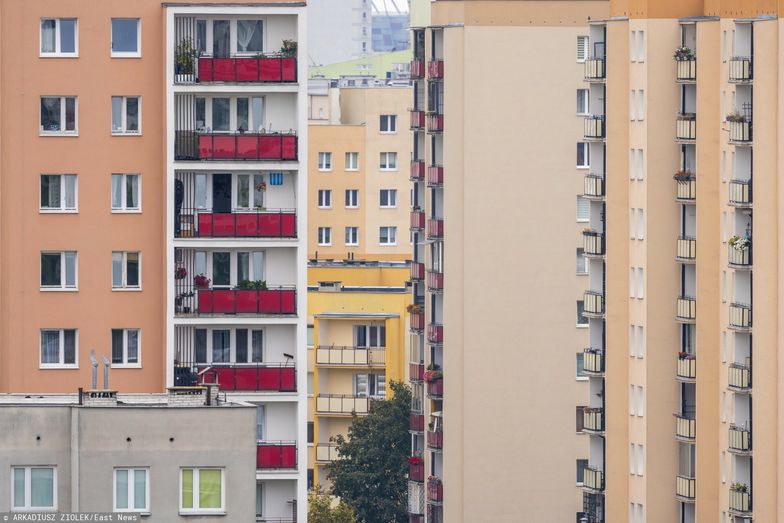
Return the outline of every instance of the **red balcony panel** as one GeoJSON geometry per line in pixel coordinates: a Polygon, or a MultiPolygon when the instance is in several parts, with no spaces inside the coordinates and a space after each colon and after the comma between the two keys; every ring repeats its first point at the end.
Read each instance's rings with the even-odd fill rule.
{"type": "Polygon", "coordinates": [[[259,77],[259,60],[256,58],[235,58],[235,68],[236,74],[235,78],[237,82],[243,82],[258,81],[259,77]]]}
{"type": "Polygon", "coordinates": [[[432,324],[432,323],[428,325],[428,340],[433,343],[443,343],[443,325],[437,324],[432,324]]]}
{"type": "Polygon", "coordinates": [[[281,160],[297,160],[297,137],[288,135],[281,137],[282,143],[282,151],[281,160]]]}
{"type": "Polygon", "coordinates": [[[279,136],[259,136],[259,144],[260,158],[265,159],[278,159],[282,157],[282,142],[279,136]]]}
{"type": "MultiPolygon", "coordinates": [[[[296,160],[298,155],[297,136],[293,134],[261,134],[244,132],[215,134],[198,133],[198,159],[203,160],[267,160],[290,161],[296,160]]],[[[191,137],[195,133],[188,131],[181,131],[191,137]]],[[[187,159],[195,159],[187,155],[187,159]]],[[[191,138],[183,137],[183,140],[191,138]]]]}
{"type": "Polygon", "coordinates": [[[294,212],[283,211],[277,212],[264,211],[256,212],[220,213],[198,212],[197,227],[199,237],[257,237],[280,238],[296,238],[296,216],[294,212]]]}
{"type": "Polygon", "coordinates": [[[422,60],[415,60],[417,59],[411,61],[410,66],[410,78],[423,78],[425,74],[425,62],[422,60]]]}
{"type": "Polygon", "coordinates": [[[424,367],[424,363],[410,363],[409,366],[410,381],[421,381],[423,380],[425,365],[424,367]]]}
{"type": "Polygon", "coordinates": [[[289,392],[296,391],[296,372],[294,367],[283,364],[225,364],[221,363],[207,364],[196,364],[196,372],[205,375],[205,382],[216,382],[222,390],[253,391],[270,391],[289,392]]]}
{"type": "Polygon", "coordinates": [[[235,312],[240,313],[258,313],[258,290],[235,290],[235,301],[235,312]]]}
{"type": "Polygon", "coordinates": [[[293,82],[297,80],[297,59],[293,57],[287,57],[281,59],[282,63],[281,69],[281,80],[287,82],[293,82]]]}
{"type": "Polygon", "coordinates": [[[432,78],[443,78],[444,74],[444,64],[443,60],[430,60],[427,65],[428,69],[428,75],[432,78]]]}
{"type": "Polygon", "coordinates": [[[244,290],[238,289],[200,289],[198,293],[198,313],[203,314],[232,314],[236,313],[255,314],[296,314],[296,293],[295,289],[244,290]]]}
{"type": "Polygon", "coordinates": [[[417,280],[417,281],[425,279],[425,267],[424,263],[420,262],[412,262],[410,268],[410,276],[412,280],[417,280]]]}
{"type": "Polygon", "coordinates": [[[427,384],[428,394],[431,396],[439,397],[443,396],[443,378],[440,378],[427,384]]]}
{"type": "Polygon", "coordinates": [[[410,180],[415,181],[420,181],[424,180],[425,163],[421,160],[412,160],[410,166],[410,180]]]}
{"type": "Polygon", "coordinates": [[[235,292],[229,289],[215,289],[211,291],[213,294],[213,313],[235,313],[235,292]]]}
{"type": "Polygon", "coordinates": [[[259,291],[259,312],[263,314],[292,314],[296,313],[296,294],[294,289],[268,289],[259,291]]]}
{"type": "Polygon", "coordinates": [[[424,330],[425,323],[424,312],[417,313],[412,313],[410,317],[410,324],[412,329],[422,331],[420,330],[424,330]]]}
{"type": "Polygon", "coordinates": [[[234,367],[235,375],[235,390],[262,390],[258,388],[259,382],[257,374],[260,369],[253,367],[234,367]]]}
{"type": "Polygon", "coordinates": [[[409,463],[409,480],[413,481],[422,482],[424,481],[424,463],[415,464],[409,463]]]}
{"type": "Polygon", "coordinates": [[[442,132],[444,129],[444,115],[439,113],[433,113],[427,115],[427,130],[433,132],[442,132]]]}
{"type": "Polygon", "coordinates": [[[429,501],[442,502],[443,500],[443,487],[442,483],[440,479],[429,479],[427,486],[427,498],[429,501]]]}
{"type": "Polygon", "coordinates": [[[280,380],[279,391],[296,391],[296,372],[294,367],[285,367],[280,370],[280,380]]]}
{"type": "Polygon", "coordinates": [[[212,368],[209,372],[214,373],[215,379],[221,390],[236,390],[236,376],[233,368],[229,367],[218,367],[216,368],[212,368]]]}
{"type": "Polygon", "coordinates": [[[200,57],[198,61],[198,69],[199,77],[200,81],[208,82],[213,81],[213,58],[208,58],[200,57]]]}
{"type": "Polygon", "coordinates": [[[210,213],[198,213],[198,229],[199,235],[207,237],[213,236],[213,231],[212,227],[213,223],[212,214],[210,213]]]}
{"type": "Polygon", "coordinates": [[[410,110],[410,129],[420,129],[424,128],[425,124],[425,115],[424,111],[416,110],[410,110]]]}
{"type": "Polygon", "coordinates": [[[197,290],[198,302],[198,313],[210,313],[213,309],[213,293],[207,289],[202,290],[197,290]]]}
{"type": "Polygon", "coordinates": [[[432,238],[443,238],[444,232],[444,221],[441,219],[429,219],[427,225],[428,232],[428,236],[432,238]]]}
{"type": "Polygon", "coordinates": [[[213,72],[213,81],[223,81],[221,82],[233,81],[235,77],[234,66],[234,60],[230,58],[212,58],[213,64],[212,63],[213,72]]]}
{"type": "Polygon", "coordinates": [[[427,182],[431,185],[443,185],[443,176],[444,172],[443,170],[443,166],[433,165],[428,167],[427,182]]]}
{"type": "Polygon", "coordinates": [[[212,146],[213,158],[220,159],[233,159],[237,156],[235,135],[212,135],[212,146]]]}
{"type": "Polygon", "coordinates": [[[256,135],[236,135],[236,159],[257,159],[259,156],[259,137],[256,135]]]}
{"type": "Polygon", "coordinates": [[[220,58],[200,57],[198,63],[199,82],[236,82],[240,83],[249,82],[297,82],[297,57],[264,57],[260,58],[252,57],[220,58]]]}
{"type": "Polygon", "coordinates": [[[281,81],[281,58],[261,58],[259,66],[259,80],[269,82],[281,81]]]}
{"type": "Polygon", "coordinates": [[[202,134],[198,136],[199,152],[199,158],[211,158],[213,155],[213,146],[212,135],[202,134]]]}
{"type": "Polygon", "coordinates": [[[424,211],[415,210],[410,212],[410,228],[414,230],[419,230],[424,229],[425,223],[425,215],[424,211]]]}
{"type": "Polygon", "coordinates": [[[290,391],[295,390],[294,377],[294,368],[266,367],[259,367],[258,372],[256,390],[269,391],[290,391]]]}
{"type": "Polygon", "coordinates": [[[444,274],[440,272],[428,271],[427,276],[427,285],[429,289],[434,290],[443,290],[444,286],[444,274]]]}
{"type": "Polygon", "coordinates": [[[427,443],[428,447],[435,449],[443,449],[443,431],[427,431],[427,443]]]}
{"type": "Polygon", "coordinates": [[[416,413],[411,413],[409,419],[409,430],[413,431],[422,432],[424,429],[424,415],[416,413]]]}
{"type": "Polygon", "coordinates": [[[281,455],[282,453],[282,468],[296,468],[297,457],[296,454],[296,445],[286,445],[282,447],[281,455]]]}
{"type": "Polygon", "coordinates": [[[258,233],[259,237],[296,237],[296,215],[292,212],[283,212],[279,213],[262,213],[259,218],[258,233]]]}
{"type": "Polygon", "coordinates": [[[258,236],[258,232],[259,214],[255,213],[239,213],[234,214],[235,222],[234,237],[254,237],[258,236]]]}
{"type": "Polygon", "coordinates": [[[257,446],[257,469],[289,469],[296,468],[296,445],[292,444],[259,443],[257,446]]]}
{"type": "Polygon", "coordinates": [[[212,237],[233,237],[235,234],[235,215],[228,213],[218,213],[209,215],[212,220],[212,237]]]}
{"type": "Polygon", "coordinates": [[[409,514],[409,522],[407,523],[425,523],[425,520],[424,515],[420,514],[409,514]]]}

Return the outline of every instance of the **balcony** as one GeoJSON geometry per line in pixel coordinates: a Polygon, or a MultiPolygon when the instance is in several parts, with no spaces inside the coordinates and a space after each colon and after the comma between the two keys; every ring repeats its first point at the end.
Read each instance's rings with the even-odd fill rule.
{"type": "Polygon", "coordinates": [[[428,331],[427,336],[430,343],[438,344],[443,343],[443,325],[441,324],[429,323],[427,329],[428,331]]]}
{"type": "Polygon", "coordinates": [[[320,345],[316,349],[316,365],[327,367],[370,367],[377,366],[382,367],[386,365],[386,350],[383,348],[369,348],[348,346],[320,345]]]}
{"type": "Polygon", "coordinates": [[[330,463],[340,458],[339,452],[336,444],[328,443],[318,443],[316,446],[316,455],[315,459],[317,463],[330,463]]]}
{"type": "Polygon", "coordinates": [[[412,312],[410,315],[410,328],[415,331],[424,331],[425,325],[425,321],[424,312],[420,311],[418,312],[412,312]]]}
{"type": "Polygon", "coordinates": [[[591,257],[601,257],[605,255],[605,247],[604,234],[596,232],[592,229],[587,229],[583,231],[583,235],[584,255],[591,257]]]}
{"type": "Polygon", "coordinates": [[[292,210],[252,210],[236,209],[231,212],[218,213],[208,209],[184,208],[175,212],[175,238],[250,238],[293,239],[297,237],[297,227],[296,212],[292,210]]]}
{"type": "Polygon", "coordinates": [[[443,487],[442,482],[439,477],[432,476],[428,478],[427,485],[427,501],[439,503],[443,502],[443,487]]]}
{"type": "Polygon", "coordinates": [[[690,353],[680,352],[678,357],[676,376],[678,381],[689,383],[694,382],[696,378],[696,357],[690,353]]]}
{"type": "Polygon", "coordinates": [[[422,262],[411,262],[410,269],[410,277],[412,281],[423,281],[425,277],[425,264],[422,262]]]}
{"type": "Polygon", "coordinates": [[[317,414],[335,415],[351,415],[355,413],[358,415],[368,414],[372,401],[384,398],[375,398],[362,396],[333,394],[318,394],[316,397],[316,410],[317,414]]]}
{"type": "Polygon", "coordinates": [[[203,384],[218,384],[220,391],[277,392],[296,392],[296,370],[292,363],[222,363],[191,362],[176,360],[174,366],[174,374],[175,386],[195,386],[203,384]]]}
{"type": "Polygon", "coordinates": [[[696,435],[696,420],[692,418],[688,418],[675,414],[676,424],[676,439],[687,442],[694,442],[696,435]]]}
{"type": "Polygon", "coordinates": [[[439,430],[427,430],[427,445],[429,449],[439,450],[443,449],[443,431],[439,430]]]}
{"type": "Polygon", "coordinates": [[[414,182],[419,182],[424,181],[425,177],[425,164],[424,160],[412,160],[410,166],[410,180],[414,182]]]}
{"type": "Polygon", "coordinates": [[[696,81],[696,58],[692,56],[692,57],[680,60],[676,60],[676,80],[681,83],[690,83],[696,81]]]}
{"type": "Polygon", "coordinates": [[[444,272],[427,271],[427,287],[429,291],[443,291],[444,287],[444,272]]]}
{"type": "Polygon", "coordinates": [[[604,297],[602,293],[594,291],[586,291],[584,294],[584,307],[583,314],[588,317],[593,317],[598,318],[603,317],[605,312],[604,303],[604,297]]]}
{"type": "Polygon", "coordinates": [[[605,138],[605,117],[602,115],[590,115],[585,117],[584,122],[584,138],[592,140],[600,140],[605,138]]]}
{"type": "Polygon", "coordinates": [[[751,495],[749,486],[742,483],[735,483],[730,487],[729,496],[729,509],[730,513],[741,516],[750,514],[752,511],[751,495]]]}
{"type": "Polygon", "coordinates": [[[424,414],[415,412],[411,412],[409,416],[409,431],[412,432],[420,433],[424,432],[424,414]]]}
{"type": "Polygon", "coordinates": [[[739,363],[731,363],[728,368],[728,388],[734,392],[745,393],[751,392],[752,388],[751,366],[739,363]]]}
{"type": "Polygon", "coordinates": [[[584,489],[582,507],[583,513],[582,518],[578,521],[581,523],[605,523],[604,496],[602,492],[585,491],[584,489]]]}
{"type": "Polygon", "coordinates": [[[692,113],[679,113],[676,119],[676,140],[681,141],[694,141],[696,138],[696,115],[692,113]]]}
{"type": "Polygon", "coordinates": [[[298,157],[298,138],[296,133],[261,133],[241,132],[211,133],[183,130],[177,130],[175,136],[175,161],[296,161],[298,157]]]}
{"type": "Polygon", "coordinates": [[[589,58],[585,60],[584,67],[584,80],[591,82],[600,82],[604,81],[606,77],[605,64],[604,58],[589,58]]]}
{"type": "Polygon", "coordinates": [[[585,198],[595,200],[603,200],[605,196],[605,181],[603,175],[590,174],[586,174],[584,178],[584,192],[583,194],[585,198]]]}
{"type": "Polygon", "coordinates": [[[727,115],[727,121],[729,129],[729,143],[743,145],[752,141],[752,124],[749,118],[745,116],[736,114],[727,115]]]}
{"type": "Polygon", "coordinates": [[[425,125],[425,112],[422,110],[411,109],[410,112],[410,130],[419,130],[424,129],[425,125]]]}
{"type": "Polygon", "coordinates": [[[439,165],[429,165],[427,173],[427,185],[430,187],[442,187],[444,180],[444,170],[443,166],[439,165]]]}
{"type": "Polygon", "coordinates": [[[278,287],[262,289],[234,289],[194,288],[190,286],[182,286],[178,284],[176,288],[175,311],[178,315],[234,315],[238,314],[261,315],[295,315],[297,311],[296,289],[292,287],[278,287]],[[195,297],[195,310],[193,307],[195,297]]]}
{"type": "Polygon", "coordinates": [[[696,299],[692,297],[682,296],[677,299],[676,319],[680,322],[685,323],[694,323],[696,320],[696,299]]]}
{"type": "Polygon", "coordinates": [[[424,523],[425,491],[424,479],[422,482],[412,481],[408,481],[408,494],[407,501],[408,523],[424,523]]]}
{"type": "Polygon", "coordinates": [[[444,220],[439,218],[431,218],[427,220],[427,237],[430,239],[443,239],[444,235],[444,220]]]}
{"type": "Polygon", "coordinates": [[[603,434],[605,429],[603,412],[603,408],[597,408],[585,407],[583,410],[583,432],[591,434],[603,434]]]}
{"type": "Polygon", "coordinates": [[[427,371],[425,374],[425,380],[427,383],[427,395],[432,399],[439,399],[443,397],[443,378],[440,371],[433,371],[438,373],[439,377],[428,380],[427,371]]]}
{"type": "Polygon", "coordinates": [[[751,306],[747,304],[737,303],[731,303],[729,307],[729,328],[734,330],[745,331],[750,330],[752,325],[751,306]]]}
{"type": "Polygon", "coordinates": [[[731,268],[742,269],[751,269],[752,265],[752,248],[750,244],[745,248],[739,249],[734,245],[728,244],[728,264],[731,268]]]}
{"type": "Polygon", "coordinates": [[[696,179],[692,173],[688,171],[680,171],[675,175],[676,185],[676,200],[682,203],[694,203],[696,200],[696,179]]]}
{"type": "Polygon", "coordinates": [[[753,62],[751,57],[732,57],[729,62],[729,82],[734,83],[747,83],[753,81],[753,68],[752,66],[753,62]]]}
{"type": "Polygon", "coordinates": [[[415,59],[410,62],[410,77],[413,79],[423,79],[425,75],[425,61],[421,59],[415,59]]]}
{"type": "Polygon", "coordinates": [[[423,381],[424,377],[425,367],[424,363],[409,363],[409,377],[410,381],[415,382],[419,382],[423,381]]]}
{"type": "Polygon", "coordinates": [[[425,212],[417,209],[410,211],[410,229],[414,231],[423,230],[425,226],[425,212]]]}
{"type": "Polygon", "coordinates": [[[297,469],[297,447],[296,442],[288,442],[284,441],[278,442],[260,441],[257,445],[257,469],[297,469]]]}
{"type": "Polygon", "coordinates": [[[592,376],[596,376],[600,377],[604,375],[605,371],[605,363],[603,351],[599,349],[586,348],[583,353],[583,367],[584,373],[592,376]]]}
{"type": "Polygon", "coordinates": [[[444,130],[444,114],[439,112],[428,112],[426,115],[426,127],[428,133],[442,133],[444,130]]]}
{"type": "Polygon", "coordinates": [[[583,472],[583,488],[591,491],[600,492],[604,490],[604,484],[603,471],[597,469],[592,467],[586,467],[583,472]]]}
{"type": "Polygon", "coordinates": [[[696,259],[696,239],[691,237],[682,236],[677,239],[676,260],[681,263],[694,263],[696,259]]]}
{"type": "Polygon", "coordinates": [[[409,467],[408,480],[416,482],[423,483],[425,475],[424,473],[425,467],[422,458],[417,456],[409,457],[409,467]]]}
{"type": "Polygon", "coordinates": [[[729,184],[729,205],[745,208],[751,207],[753,202],[752,193],[752,184],[751,180],[731,180],[729,184]]]}
{"type": "Polygon", "coordinates": [[[696,488],[695,487],[695,478],[686,476],[678,475],[676,478],[676,498],[682,502],[693,503],[695,499],[696,488]]]}
{"type": "Polygon", "coordinates": [[[441,59],[435,59],[428,61],[427,65],[428,73],[428,77],[431,79],[443,79],[444,75],[444,61],[441,59]]]}
{"type": "Polygon", "coordinates": [[[731,453],[743,455],[750,454],[752,449],[751,442],[751,430],[732,424],[731,424],[729,429],[728,438],[728,446],[731,453]]]}
{"type": "MultiPolygon", "coordinates": [[[[243,56],[220,58],[202,56],[197,59],[196,81],[202,83],[297,83],[297,57],[278,54],[270,54],[256,57],[243,56]]],[[[175,78],[184,76],[177,74],[175,78]]]]}

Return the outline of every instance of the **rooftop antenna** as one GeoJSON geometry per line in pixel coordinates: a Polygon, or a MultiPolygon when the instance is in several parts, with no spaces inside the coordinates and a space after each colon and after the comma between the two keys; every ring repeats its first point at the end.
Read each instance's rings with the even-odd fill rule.
{"type": "Polygon", "coordinates": [[[96,390],[97,386],[97,372],[98,362],[95,355],[95,350],[91,348],[90,355],[90,359],[92,367],[92,373],[91,390],[96,390]]]}
{"type": "Polygon", "coordinates": [[[104,390],[109,390],[109,370],[110,362],[106,355],[102,355],[102,360],[104,364],[104,390]]]}

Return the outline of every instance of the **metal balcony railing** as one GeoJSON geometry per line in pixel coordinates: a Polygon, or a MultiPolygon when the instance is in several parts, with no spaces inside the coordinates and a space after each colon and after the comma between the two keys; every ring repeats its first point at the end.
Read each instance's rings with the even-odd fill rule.
{"type": "Polygon", "coordinates": [[[681,381],[691,382],[696,379],[696,357],[692,354],[683,353],[679,355],[677,365],[677,378],[681,381]]]}
{"type": "Polygon", "coordinates": [[[676,119],[676,140],[691,141],[696,139],[696,114],[690,113],[679,113],[676,119]]]}
{"type": "Polygon", "coordinates": [[[297,295],[295,286],[280,286],[257,289],[201,288],[191,283],[184,283],[176,282],[175,287],[175,311],[177,315],[234,315],[239,314],[262,315],[293,315],[297,313],[297,295]]]}
{"type": "Polygon", "coordinates": [[[261,441],[257,443],[257,469],[297,469],[297,445],[296,441],[261,441]]]}
{"type": "Polygon", "coordinates": [[[734,329],[741,330],[750,329],[752,325],[752,314],[751,305],[736,302],[729,305],[729,326],[734,329]]]}
{"type": "Polygon", "coordinates": [[[604,491],[604,482],[603,471],[597,469],[592,467],[588,467],[583,470],[583,488],[595,491],[604,491]]]}
{"type": "Polygon", "coordinates": [[[384,366],[386,363],[386,349],[381,347],[373,348],[346,346],[337,346],[319,345],[316,349],[316,364],[322,366],[384,366]]]}
{"type": "Polygon", "coordinates": [[[676,437],[681,440],[692,441],[696,438],[696,420],[692,418],[688,418],[677,414],[675,415],[676,423],[676,437]]]}
{"type": "Polygon", "coordinates": [[[752,501],[750,489],[748,485],[735,483],[730,487],[729,496],[729,508],[731,513],[738,514],[748,514],[752,512],[752,501]]]}
{"type": "Polygon", "coordinates": [[[728,438],[728,447],[731,452],[740,453],[747,453],[752,450],[751,441],[751,431],[746,428],[732,424],[729,429],[728,438]]]}
{"type": "Polygon", "coordinates": [[[373,401],[385,399],[382,397],[373,397],[337,394],[318,394],[316,397],[316,412],[322,414],[341,414],[350,415],[354,413],[361,415],[369,413],[373,401]]]}
{"type": "Polygon", "coordinates": [[[738,392],[747,392],[751,390],[752,386],[752,381],[751,366],[749,365],[738,363],[731,363],[728,368],[728,387],[732,390],[738,392]]]}
{"type": "Polygon", "coordinates": [[[583,353],[583,366],[585,374],[600,376],[604,374],[605,370],[604,352],[600,349],[586,348],[583,353]]]}
{"type": "Polygon", "coordinates": [[[210,209],[190,208],[175,209],[175,238],[288,238],[292,239],[297,237],[297,228],[296,211],[292,209],[267,210],[233,209],[229,212],[214,212],[210,209]]]}
{"type": "Polygon", "coordinates": [[[678,499],[687,502],[693,502],[695,499],[696,490],[695,483],[695,478],[693,477],[678,475],[676,478],[676,495],[678,499]]]}
{"type": "Polygon", "coordinates": [[[753,61],[752,57],[732,57],[729,61],[729,81],[735,83],[741,83],[753,81],[753,61]]]}
{"type": "Polygon", "coordinates": [[[583,409],[583,431],[590,433],[603,433],[605,429],[603,410],[602,408],[597,408],[587,407],[583,409]]]}
{"type": "Polygon", "coordinates": [[[590,174],[586,174],[584,178],[584,195],[586,198],[601,199],[605,198],[605,181],[603,175],[590,174]]]}
{"type": "Polygon", "coordinates": [[[685,263],[694,262],[696,259],[696,239],[688,236],[682,236],[677,239],[676,259],[681,262],[685,263]]]}
{"type": "Polygon", "coordinates": [[[184,361],[179,359],[174,362],[174,378],[175,386],[193,386],[207,384],[217,384],[220,391],[288,392],[296,392],[296,368],[294,363],[276,363],[260,362],[256,363],[202,362],[184,361]]]}
{"type": "Polygon", "coordinates": [[[296,161],[298,157],[298,138],[295,132],[283,133],[256,133],[239,131],[220,133],[201,132],[193,130],[175,130],[175,161],[296,161]]]}
{"type": "Polygon", "coordinates": [[[677,300],[676,318],[681,321],[689,323],[696,320],[696,298],[685,296],[680,296],[677,300]]]}
{"type": "Polygon", "coordinates": [[[731,180],[729,183],[729,204],[734,206],[743,207],[749,207],[753,204],[752,193],[752,184],[751,180],[731,180]]]}
{"type": "Polygon", "coordinates": [[[584,79],[590,81],[603,81],[606,77],[605,62],[605,58],[594,58],[590,57],[586,59],[584,66],[584,79]]]}
{"type": "Polygon", "coordinates": [[[739,249],[732,245],[728,244],[728,264],[734,268],[750,268],[752,265],[752,247],[751,245],[743,249],[739,249]]]}
{"type": "Polygon", "coordinates": [[[676,178],[676,199],[683,202],[692,202],[696,200],[696,180],[694,176],[685,176],[676,178]]]}
{"type": "Polygon", "coordinates": [[[584,306],[583,313],[588,315],[599,316],[604,315],[605,311],[604,304],[604,297],[602,293],[595,291],[585,291],[584,296],[584,306]]]}
{"type": "Polygon", "coordinates": [[[697,67],[696,58],[692,58],[685,60],[680,60],[676,61],[676,79],[680,82],[691,82],[696,81],[697,67]]]}

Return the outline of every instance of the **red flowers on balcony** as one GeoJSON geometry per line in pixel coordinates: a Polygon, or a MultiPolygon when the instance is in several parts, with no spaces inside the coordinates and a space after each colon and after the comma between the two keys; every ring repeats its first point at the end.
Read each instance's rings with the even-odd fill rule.
{"type": "Polygon", "coordinates": [[[412,456],[408,458],[409,466],[409,481],[424,482],[424,461],[421,457],[417,456],[412,456]]]}
{"type": "Polygon", "coordinates": [[[257,469],[296,469],[297,465],[297,448],[296,443],[282,442],[259,442],[257,445],[257,469]]]}
{"type": "Polygon", "coordinates": [[[221,58],[199,57],[198,62],[198,81],[203,82],[236,82],[240,83],[249,82],[259,83],[274,82],[284,82],[289,83],[297,81],[297,59],[292,57],[268,56],[270,57],[251,57],[221,58]]]}
{"type": "Polygon", "coordinates": [[[254,289],[198,289],[198,314],[296,314],[296,290],[292,288],[282,288],[254,289]]]}

